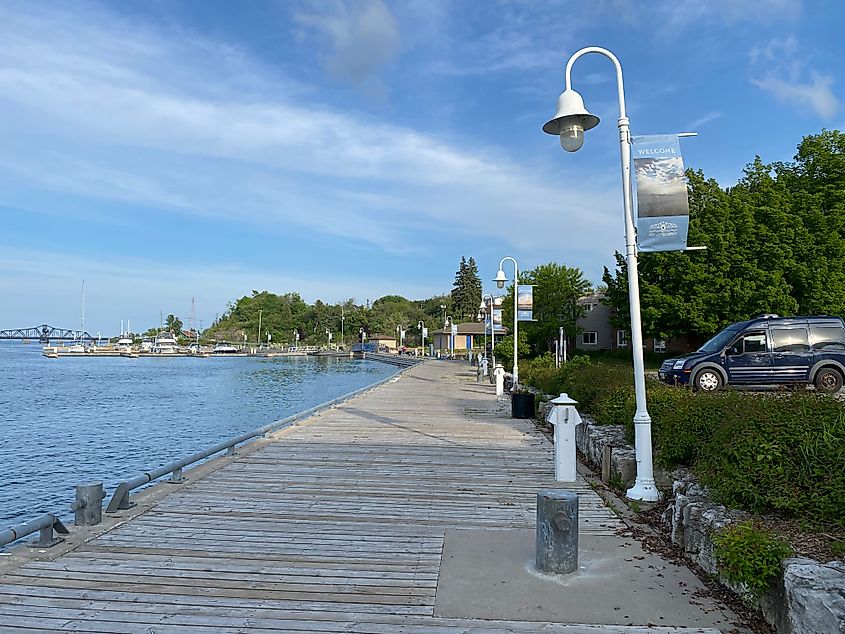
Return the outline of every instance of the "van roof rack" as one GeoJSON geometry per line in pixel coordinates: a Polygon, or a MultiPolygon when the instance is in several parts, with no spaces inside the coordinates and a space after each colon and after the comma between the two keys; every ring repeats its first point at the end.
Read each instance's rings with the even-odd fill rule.
{"type": "Polygon", "coordinates": [[[770,313],[766,313],[768,314],[762,314],[757,317],[759,319],[766,319],[779,318],[779,314],[770,313]]]}

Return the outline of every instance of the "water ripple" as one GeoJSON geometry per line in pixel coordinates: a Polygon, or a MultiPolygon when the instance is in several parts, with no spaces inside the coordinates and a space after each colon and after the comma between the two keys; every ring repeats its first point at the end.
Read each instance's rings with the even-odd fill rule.
{"type": "Polygon", "coordinates": [[[228,358],[192,359],[116,358],[51,360],[41,357],[39,346],[0,346],[0,528],[26,519],[45,510],[67,517],[76,482],[102,480],[110,493],[120,480],[196,452],[232,436],[246,432],[389,376],[396,368],[369,361],[325,358],[288,358],[266,359],[228,358]]]}

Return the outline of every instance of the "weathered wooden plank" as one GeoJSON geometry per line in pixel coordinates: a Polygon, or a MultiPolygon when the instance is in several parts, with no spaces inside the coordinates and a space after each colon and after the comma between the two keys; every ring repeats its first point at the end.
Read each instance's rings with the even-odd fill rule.
{"type": "MultiPolygon", "coordinates": [[[[0,622],[21,629],[148,632],[286,631],[291,632],[464,632],[495,633],[541,631],[574,634],[608,634],[605,628],[515,622],[469,621],[432,617],[445,528],[524,528],[533,526],[536,490],[553,485],[553,456],[547,441],[528,423],[498,417],[487,390],[452,380],[447,366],[414,370],[434,377],[410,393],[401,380],[321,415],[310,424],[297,425],[263,447],[200,479],[175,488],[149,511],[54,561],[34,562],[0,579],[0,622]]],[[[582,531],[610,535],[622,526],[583,481],[571,487],[579,493],[582,531]]]]}

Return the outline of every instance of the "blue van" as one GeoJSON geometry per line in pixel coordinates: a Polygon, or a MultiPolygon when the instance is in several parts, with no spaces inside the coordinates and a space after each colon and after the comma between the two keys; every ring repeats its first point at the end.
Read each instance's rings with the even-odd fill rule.
{"type": "Polygon", "coordinates": [[[776,315],[763,315],[758,318],[730,325],[706,343],[696,352],[664,361],[659,370],[659,380],[671,384],[690,384],[694,389],[706,392],[715,392],[727,385],[758,385],[813,384],[819,392],[834,393],[841,389],[845,380],[845,324],[841,318],[825,316],[780,318],[776,315]]]}

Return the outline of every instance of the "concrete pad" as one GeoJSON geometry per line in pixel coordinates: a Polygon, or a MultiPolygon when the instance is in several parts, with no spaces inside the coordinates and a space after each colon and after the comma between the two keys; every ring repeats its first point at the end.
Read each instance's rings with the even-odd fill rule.
{"type": "Polygon", "coordinates": [[[539,574],[534,570],[535,534],[533,530],[476,530],[448,529],[446,533],[435,603],[435,615],[441,617],[473,618],[644,626],[649,625],[712,628],[728,631],[735,629],[733,613],[708,595],[704,586],[688,568],[671,563],[657,555],[646,553],[635,539],[620,537],[580,535],[579,552],[579,571],[570,575],[550,578],[539,574]]]}

